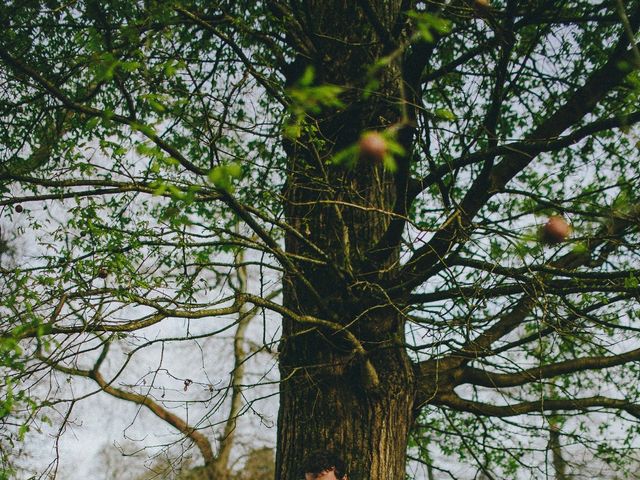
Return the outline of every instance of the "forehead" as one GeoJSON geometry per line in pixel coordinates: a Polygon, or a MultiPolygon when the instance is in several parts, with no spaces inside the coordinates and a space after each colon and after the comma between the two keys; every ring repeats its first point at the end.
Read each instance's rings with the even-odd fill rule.
{"type": "Polygon", "coordinates": [[[335,475],[335,469],[331,468],[333,469],[327,470],[326,470],[317,474],[311,473],[306,473],[305,476],[305,480],[338,480],[335,475]]]}

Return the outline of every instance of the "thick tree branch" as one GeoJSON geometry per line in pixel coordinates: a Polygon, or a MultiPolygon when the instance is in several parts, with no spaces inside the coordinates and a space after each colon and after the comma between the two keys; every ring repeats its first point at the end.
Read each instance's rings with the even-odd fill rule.
{"type": "MultiPolygon", "coordinates": [[[[501,265],[465,257],[457,256],[449,259],[448,265],[451,267],[456,266],[468,267],[477,270],[481,270],[491,274],[521,280],[529,280],[527,274],[534,273],[538,273],[550,276],[586,280],[617,280],[627,278],[631,276],[640,276],[640,269],[608,271],[580,271],[573,269],[567,269],[559,266],[555,267],[551,264],[533,265],[529,265],[522,267],[505,267],[501,265]]],[[[627,221],[632,219],[625,219],[619,217],[620,220],[627,221]]],[[[605,233],[601,229],[600,233],[605,233]]]]}
{"type": "MultiPolygon", "coordinates": [[[[466,166],[483,163],[487,164],[490,159],[503,155],[516,154],[528,155],[532,158],[541,153],[558,150],[575,144],[587,137],[603,131],[618,128],[624,128],[640,122],[640,110],[630,114],[611,117],[594,121],[567,134],[558,138],[541,141],[537,140],[514,142],[466,155],[434,169],[427,175],[419,180],[413,179],[399,197],[403,203],[398,203],[396,207],[397,212],[406,212],[408,207],[421,192],[438,182],[452,171],[466,166]],[[404,210],[397,208],[403,205],[404,210]]],[[[388,229],[375,247],[371,250],[371,258],[377,261],[390,251],[402,234],[406,221],[394,214],[388,229]]]]}
{"type": "Polygon", "coordinates": [[[460,287],[424,294],[414,294],[409,297],[408,304],[422,304],[437,301],[456,298],[465,298],[488,299],[524,293],[533,296],[544,295],[565,295],[578,293],[601,292],[623,292],[635,294],[640,292],[640,288],[626,285],[623,279],[629,279],[628,272],[627,277],[618,276],[619,281],[611,281],[604,283],[600,280],[587,281],[583,280],[564,280],[524,279],[520,282],[485,288],[480,286],[474,287],[460,287]]]}
{"type": "Polygon", "coordinates": [[[460,383],[470,383],[474,385],[492,388],[501,388],[519,386],[544,379],[553,378],[558,376],[592,370],[599,370],[613,367],[640,360],[640,348],[618,355],[595,357],[584,357],[555,363],[507,374],[487,371],[472,367],[463,367],[460,383]]]}
{"type": "Polygon", "coordinates": [[[536,401],[518,403],[511,405],[495,405],[463,399],[451,391],[439,395],[436,404],[452,408],[458,411],[462,411],[484,416],[499,417],[507,417],[533,413],[555,412],[562,411],[587,411],[595,408],[621,410],[625,411],[634,417],[640,420],[640,405],[625,400],[599,396],[570,399],[543,399],[536,401]]]}
{"type": "MultiPolygon", "coordinates": [[[[139,330],[156,324],[167,318],[183,318],[196,319],[220,316],[238,313],[245,299],[243,295],[236,296],[232,305],[227,307],[190,310],[171,309],[154,300],[128,293],[128,299],[137,304],[151,307],[157,310],[157,312],[138,319],[115,323],[105,322],[100,319],[94,319],[85,325],[69,326],[60,326],[58,316],[55,312],[50,320],[37,325],[28,324],[27,326],[12,330],[0,332],[0,338],[17,340],[40,337],[46,335],[112,332],[130,332],[139,330]]],[[[107,293],[109,289],[93,292],[93,294],[107,293]]],[[[83,295],[87,296],[92,292],[84,292],[75,296],[83,295]]],[[[68,294],[65,299],[71,298],[75,295],[68,294]]],[[[221,303],[227,301],[231,298],[222,299],[221,303]]]]}
{"type": "Polygon", "coordinates": [[[364,12],[371,25],[372,25],[378,36],[385,47],[382,53],[388,53],[398,48],[396,40],[392,37],[391,33],[383,23],[369,0],[358,0],[358,3],[364,12]]]}
{"type": "Polygon", "coordinates": [[[294,49],[307,58],[313,58],[317,53],[316,47],[313,42],[308,36],[308,32],[304,24],[300,22],[300,18],[296,16],[289,6],[277,0],[266,0],[266,3],[272,13],[287,26],[287,38],[290,44],[294,49]]]}
{"type": "Polygon", "coordinates": [[[411,171],[412,151],[415,137],[418,113],[423,104],[423,86],[420,80],[421,74],[431,58],[442,36],[439,32],[434,32],[432,42],[421,39],[416,40],[413,44],[408,47],[408,54],[402,59],[402,81],[404,124],[398,135],[398,140],[407,153],[402,158],[398,159],[398,170],[395,176],[396,184],[396,198],[390,223],[382,236],[367,253],[367,260],[373,264],[371,268],[375,268],[384,263],[397,248],[407,222],[407,213],[416,196],[415,189],[412,184],[411,171]]]}

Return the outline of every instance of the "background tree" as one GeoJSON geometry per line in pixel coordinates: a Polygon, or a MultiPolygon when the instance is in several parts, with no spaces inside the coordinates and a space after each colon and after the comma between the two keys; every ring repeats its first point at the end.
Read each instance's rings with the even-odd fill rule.
{"type": "MultiPolygon", "coordinates": [[[[522,1],[410,1],[406,0],[211,2],[205,1],[6,1],[0,8],[2,204],[5,223],[13,223],[28,254],[19,266],[3,265],[2,358],[3,380],[2,414],[7,438],[18,439],[44,421],[44,409],[58,409],[64,424],[74,404],[98,391],[146,407],[198,448],[206,475],[219,476],[235,418],[254,406],[250,397],[234,404],[234,392],[247,390],[231,378],[223,387],[182,374],[172,379],[185,386],[168,392],[160,377],[181,365],[164,368],[164,348],[243,330],[244,318],[262,313],[262,326],[253,331],[251,358],[271,362],[277,344],[279,391],[276,479],[294,480],[303,454],[320,446],[341,449],[356,480],[402,479],[408,456],[427,465],[428,476],[455,474],[447,457],[460,456],[488,478],[515,476],[520,469],[541,477],[549,440],[547,418],[553,414],[556,444],[565,436],[594,450],[595,456],[623,461],[638,431],[638,225],[638,105],[640,54],[634,41],[640,20],[640,2],[522,1]],[[596,413],[615,420],[624,433],[608,442],[589,422],[596,413]],[[204,414],[187,420],[169,407],[197,388],[186,404],[202,404],[204,414]],[[86,378],[97,390],[52,389],[61,374],[86,378]],[[157,366],[134,372],[141,351],[161,350],[157,366]],[[572,237],[543,225],[554,215],[571,221],[572,237]],[[257,281],[243,285],[243,268],[255,270],[257,281]]],[[[216,353],[202,353],[201,379],[216,353]]],[[[271,377],[250,384],[267,387],[271,377]]]]}

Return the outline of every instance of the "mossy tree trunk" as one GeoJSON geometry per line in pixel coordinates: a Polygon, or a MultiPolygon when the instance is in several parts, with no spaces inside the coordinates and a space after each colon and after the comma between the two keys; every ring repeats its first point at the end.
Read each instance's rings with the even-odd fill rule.
{"type": "MultiPolygon", "coordinates": [[[[331,164],[332,155],[355,144],[363,132],[398,127],[400,141],[410,142],[411,130],[402,125],[406,113],[398,100],[403,95],[399,65],[384,69],[376,95],[366,98],[362,95],[372,65],[386,53],[363,10],[343,1],[310,2],[308,10],[297,12],[313,30],[314,49],[312,56],[300,56],[289,80],[292,85],[305,66],[313,66],[316,84],[336,84],[345,89],[341,97],[345,105],[306,119],[308,129],[296,140],[285,139],[289,171],[285,194],[287,222],[301,235],[290,232],[286,239],[286,248],[296,266],[285,273],[284,305],[298,315],[332,319],[327,325],[319,325],[285,317],[280,356],[281,387],[278,444],[277,479],[297,480],[301,459],[311,450],[326,448],[340,451],[350,467],[353,479],[382,480],[404,478],[406,445],[414,408],[414,377],[408,355],[399,345],[404,334],[404,323],[397,311],[389,306],[377,286],[393,275],[398,262],[398,247],[394,246],[386,251],[383,260],[377,263],[371,259],[370,252],[388,230],[398,199],[403,197],[403,159],[398,160],[399,174],[389,172],[381,162],[359,159],[352,168],[331,164]],[[305,261],[303,257],[319,259],[319,252],[329,252],[323,262],[305,261]]],[[[381,19],[397,19],[401,2],[378,2],[379,9],[370,13],[381,19]]]]}

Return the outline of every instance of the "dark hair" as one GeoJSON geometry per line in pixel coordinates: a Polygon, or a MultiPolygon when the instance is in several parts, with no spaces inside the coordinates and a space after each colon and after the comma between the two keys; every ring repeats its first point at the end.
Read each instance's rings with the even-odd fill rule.
{"type": "Polygon", "coordinates": [[[306,473],[319,474],[325,471],[334,470],[336,478],[341,479],[348,474],[345,462],[335,452],[322,450],[318,451],[314,451],[307,455],[303,463],[302,473],[302,478],[306,473]]]}

